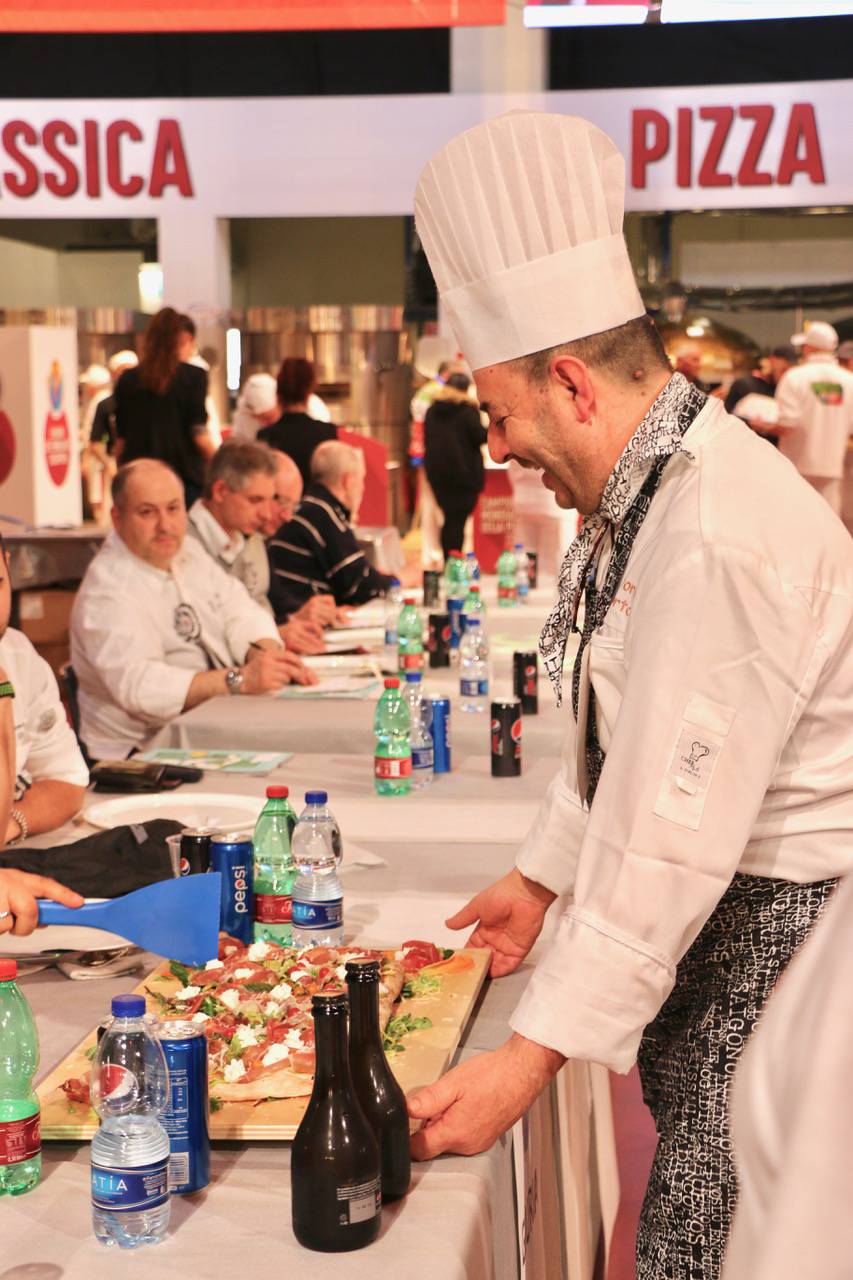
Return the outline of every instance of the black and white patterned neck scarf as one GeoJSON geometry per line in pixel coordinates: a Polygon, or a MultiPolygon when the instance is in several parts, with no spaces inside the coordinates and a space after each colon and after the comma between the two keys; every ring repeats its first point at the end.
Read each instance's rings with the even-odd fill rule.
{"type": "MultiPolygon", "coordinates": [[[[562,703],[562,669],[568,637],[573,630],[591,561],[607,529],[622,526],[635,504],[634,519],[627,522],[630,537],[621,548],[625,561],[647,511],[667,461],[676,453],[683,451],[683,436],[708,398],[681,374],[675,373],[653,403],[628,442],[605,486],[598,508],[585,519],[561,566],[558,583],[558,600],[542,631],[539,646],[544,665],[556,693],[558,705],[562,703]]],[[[605,592],[598,595],[598,605],[605,604],[605,592]]]]}

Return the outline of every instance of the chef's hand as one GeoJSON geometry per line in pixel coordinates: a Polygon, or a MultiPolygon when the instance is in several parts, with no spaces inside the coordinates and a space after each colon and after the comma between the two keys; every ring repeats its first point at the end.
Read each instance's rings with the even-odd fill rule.
{"type": "Polygon", "coordinates": [[[294,683],[309,685],[317,683],[317,676],[311,671],[294,655],[278,647],[266,649],[251,648],[248,657],[242,670],[244,678],[242,692],[249,694],[258,694],[279,689],[287,684],[294,683]]]}
{"type": "Polygon", "coordinates": [[[334,597],[330,595],[316,595],[311,597],[293,614],[294,618],[304,622],[312,622],[321,626],[330,626],[335,622],[336,608],[334,597]]]}
{"type": "Polygon", "coordinates": [[[318,654],[325,651],[325,642],[322,628],[316,623],[303,621],[293,618],[279,627],[279,631],[289,651],[298,654],[318,654]]]}
{"type": "Polygon", "coordinates": [[[445,922],[450,929],[461,929],[476,923],[476,927],[465,945],[473,947],[488,947],[492,953],[490,976],[499,977],[511,973],[519,966],[539,936],[547,910],[556,897],[550,890],[523,875],[516,867],[511,872],[477,895],[464,907],[445,922]]]}
{"type": "Polygon", "coordinates": [[[30,934],[36,928],[38,910],[36,899],[47,898],[69,907],[76,908],[84,905],[84,898],[50,878],[11,869],[2,869],[0,873],[0,935],[10,931],[16,935],[30,934]]]}
{"type": "Polygon", "coordinates": [[[487,1149],[522,1116],[544,1087],[566,1062],[563,1055],[516,1034],[497,1050],[476,1056],[454,1068],[435,1083],[407,1095],[409,1115],[424,1124],[411,1138],[411,1152],[414,1159],[425,1160],[446,1151],[470,1155],[487,1149]]]}

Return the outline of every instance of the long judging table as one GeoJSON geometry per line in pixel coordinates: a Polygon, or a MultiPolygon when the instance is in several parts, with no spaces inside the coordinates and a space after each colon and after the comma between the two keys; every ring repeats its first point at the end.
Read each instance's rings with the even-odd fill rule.
{"type": "MultiPolygon", "coordinates": [[[[309,1268],[316,1280],[354,1280],[403,1271],[414,1280],[515,1280],[523,1275],[548,1280],[567,1275],[577,1280],[590,1277],[601,1204],[614,1199],[612,1153],[608,1137],[608,1101],[600,1070],[572,1063],[520,1124],[487,1152],[471,1158],[444,1157],[415,1167],[412,1191],[402,1203],[384,1211],[381,1237],[369,1250],[345,1256],[306,1255],[295,1242],[290,1229],[289,1146],[285,1143],[215,1145],[211,1184],[203,1193],[175,1200],[169,1238],[137,1259],[97,1245],[90,1227],[88,1146],[76,1144],[45,1144],[43,1181],[34,1192],[3,1204],[3,1261],[7,1269],[25,1265],[68,1280],[120,1280],[144,1266],[146,1277],[194,1276],[218,1280],[242,1272],[266,1270],[274,1257],[277,1270],[309,1268]],[[523,1238],[525,1262],[522,1268],[519,1239],[523,1238]]],[[[513,854],[509,845],[387,839],[370,840],[370,851],[381,861],[371,866],[351,865],[344,874],[347,935],[366,942],[391,943],[422,935],[446,946],[461,942],[442,922],[475,891],[510,867],[513,854]]],[[[42,1048],[40,1076],[47,1074],[107,1010],[110,997],[133,986],[134,979],[71,983],[52,970],[21,980],[38,1019],[42,1048]]],[[[466,1030],[459,1057],[495,1048],[506,1038],[508,1018],[530,974],[530,961],[518,973],[488,985],[466,1030]]]]}

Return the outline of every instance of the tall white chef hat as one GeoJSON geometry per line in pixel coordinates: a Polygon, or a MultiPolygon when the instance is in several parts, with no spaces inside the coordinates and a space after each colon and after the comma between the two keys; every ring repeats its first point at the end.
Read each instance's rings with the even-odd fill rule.
{"type": "Polygon", "coordinates": [[[416,224],[449,321],[466,359],[474,370],[610,329],[645,314],[622,234],[624,203],[624,160],[611,140],[593,124],[577,117],[518,110],[485,122],[457,135],[434,156],[420,176],[415,199],[416,224]]]}

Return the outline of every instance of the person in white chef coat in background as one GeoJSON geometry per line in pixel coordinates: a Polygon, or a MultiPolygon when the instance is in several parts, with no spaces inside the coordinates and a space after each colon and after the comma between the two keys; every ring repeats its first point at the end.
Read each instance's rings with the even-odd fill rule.
{"type": "Polygon", "coordinates": [[[180,481],[171,468],[155,460],[141,459],[119,470],[113,488],[113,532],[88,568],[75,601],[71,621],[71,661],[78,679],[82,738],[94,759],[121,758],[144,746],[159,728],[185,711],[218,694],[260,694],[290,683],[314,684],[317,677],[283,646],[272,615],[252,600],[244,586],[215,563],[199,543],[186,537],[187,516],[180,481]]]}
{"type": "Polygon", "coordinates": [[[447,143],[421,174],[415,204],[417,226],[449,320],[488,410],[490,454],[537,469],[560,508],[576,507],[586,518],[562,565],[557,602],[539,643],[548,677],[571,704],[563,761],[511,873],[478,895],[447,924],[474,928],[471,944],[491,947],[493,977],[516,970],[538,938],[549,906],[560,895],[571,897],[511,1019],[512,1035],[499,1050],[474,1057],[410,1098],[416,1156],[484,1150],[517,1119],[568,1058],[591,1060],[626,1073],[636,1060],[660,1137],[638,1233],[638,1280],[717,1280],[736,1198],[728,1125],[728,1085],[739,1055],[780,973],[819,917],[853,855],[853,542],[825,504],[778,452],[672,368],[638,294],[622,234],[624,161],[610,140],[586,120],[534,112],[515,112],[477,126],[447,143]],[[584,600],[584,624],[574,669],[562,674],[565,648],[584,600]]]}
{"type": "Polygon", "coordinates": [[[11,810],[0,810],[4,815],[2,847],[8,848],[34,835],[56,829],[79,812],[89,780],[88,770],[61,703],[56,680],[49,666],[22,632],[9,627],[11,604],[11,586],[7,556],[0,536],[0,664],[13,690],[11,701],[15,740],[14,791],[11,810]]]}
{"type": "Polygon", "coordinates": [[[791,460],[803,476],[826,500],[837,515],[842,513],[843,481],[848,443],[853,429],[853,374],[839,363],[837,356],[838,336],[834,327],[825,322],[817,321],[805,327],[803,332],[792,337],[791,342],[802,349],[803,363],[788,370],[781,379],[776,390],[777,415],[774,431],[779,433],[779,450],[791,460]]]}

